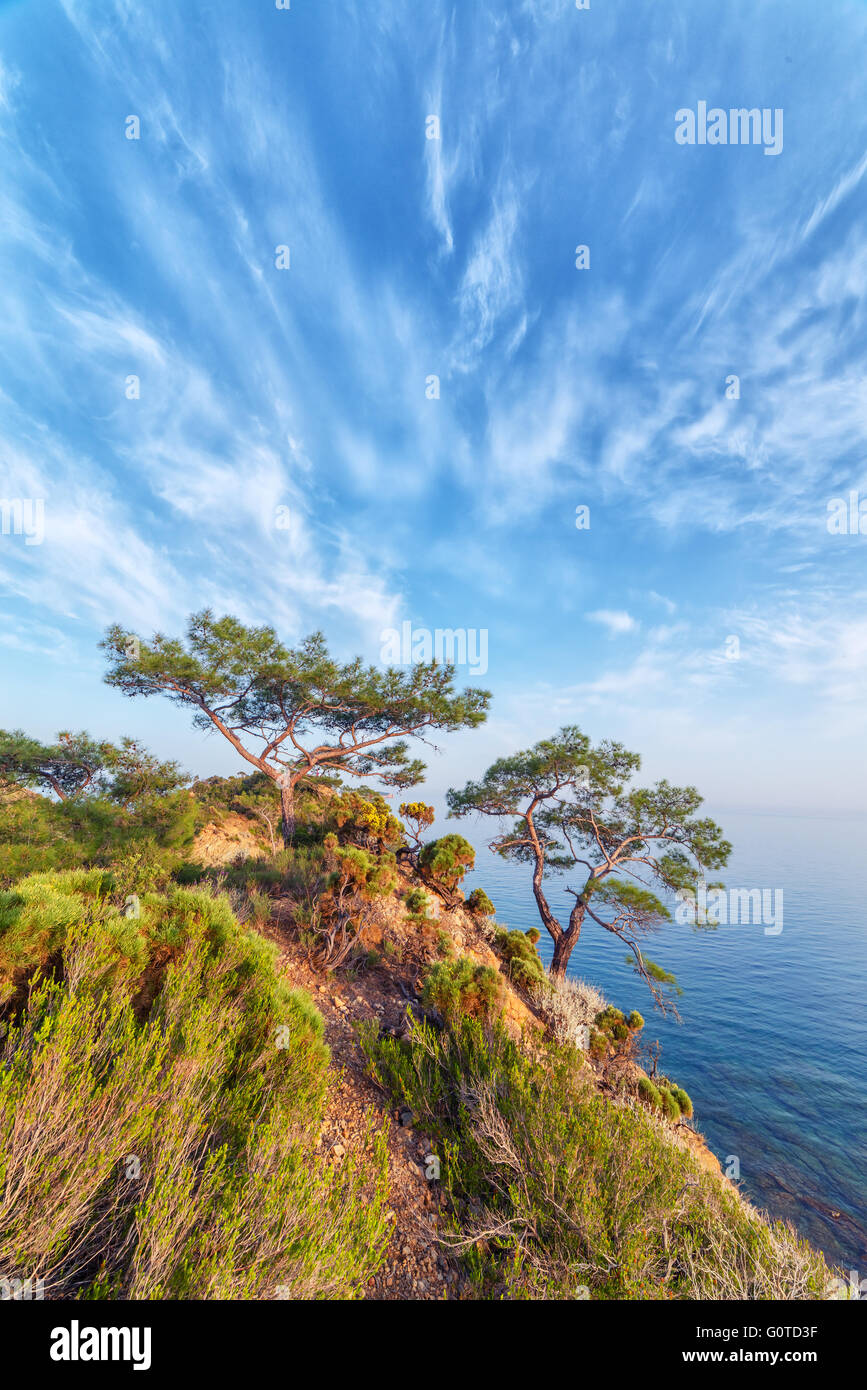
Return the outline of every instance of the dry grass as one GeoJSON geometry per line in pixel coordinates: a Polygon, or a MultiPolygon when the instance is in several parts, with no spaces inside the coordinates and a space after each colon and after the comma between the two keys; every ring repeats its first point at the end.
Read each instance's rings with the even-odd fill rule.
{"type": "Polygon", "coordinates": [[[549,977],[544,986],[534,988],[531,997],[559,1043],[569,1043],[582,1048],[586,1045],[586,1030],[592,1026],[596,1017],[606,1006],[607,1001],[598,989],[582,980],[549,977]]]}

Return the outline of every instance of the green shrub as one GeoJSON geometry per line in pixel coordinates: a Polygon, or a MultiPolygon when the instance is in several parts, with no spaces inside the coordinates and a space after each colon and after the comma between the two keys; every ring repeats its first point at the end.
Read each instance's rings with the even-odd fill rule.
{"type": "Polygon", "coordinates": [[[130,895],[121,905],[110,895],[115,885],[112,874],[98,869],[32,875],[20,881],[14,891],[0,894],[0,1006],[10,1000],[37,971],[44,970],[63,948],[69,930],[86,922],[97,925],[107,950],[113,953],[112,973],[123,975],[130,971],[152,995],[175,953],[184,948],[193,935],[202,934],[210,949],[221,950],[237,942],[240,977],[253,982],[256,988],[276,988],[285,1002],[291,992],[274,972],[275,946],[255,932],[239,926],[227,897],[176,885],[163,894],[130,895]]]}
{"type": "Polygon", "coordinates": [[[635,1031],[640,1031],[645,1025],[645,1021],[642,1015],[636,1010],[632,1010],[627,1019],[627,1025],[630,1030],[635,1031]]]}
{"type": "Polygon", "coordinates": [[[495,914],[496,910],[490,899],[484,890],[477,887],[470,894],[467,900],[466,906],[473,914],[481,916],[491,916],[495,914]]]}
{"type": "Polygon", "coordinates": [[[539,929],[535,927],[532,927],[527,930],[526,934],[529,940],[535,945],[537,944],[541,937],[541,933],[539,929]]]}
{"type": "Polygon", "coordinates": [[[431,905],[430,895],[420,888],[413,888],[404,895],[404,903],[412,920],[418,924],[423,925],[433,920],[429,910],[431,905]]]}
{"type": "Polygon", "coordinates": [[[643,1076],[639,1079],[638,1086],[638,1093],[641,1099],[655,1108],[659,1108],[661,1104],[661,1094],[658,1088],[652,1080],[648,1076],[643,1076]]]}
{"type": "Polygon", "coordinates": [[[823,1298],[830,1272],[822,1258],[782,1223],[769,1224],[679,1146],[642,1111],[608,1101],[579,1067],[569,1046],[539,1045],[531,1056],[501,1027],[466,1018],[443,1032],[417,1025],[407,1044],[379,1034],[374,1024],[360,1032],[371,1072],[397,1104],[408,1107],[442,1159],[441,1181],[449,1202],[441,1238],[456,1245],[481,1296],[497,1299],[572,1300],[578,1285],[587,1285],[592,1299],[762,1299],[823,1298]]]}
{"type": "Polygon", "coordinates": [[[671,1086],[671,1093],[678,1105],[681,1113],[687,1118],[691,1118],[693,1114],[693,1106],[689,1096],[684,1089],[678,1086],[671,1086]]]}
{"type": "Polygon", "coordinates": [[[186,889],[142,897],[141,917],[131,922],[101,895],[98,875],[39,885],[48,920],[38,917],[33,880],[25,881],[11,930],[30,945],[29,962],[45,959],[49,939],[62,967],[50,975],[32,976],[28,995],[0,1044],[0,1269],[45,1276],[47,1296],[56,1298],[187,1299],[340,1298],[362,1296],[365,1282],[378,1267],[389,1235],[384,1140],[371,1134],[362,1157],[333,1168],[316,1149],[329,1083],[321,1017],[306,994],[291,990],[276,972],[276,947],[237,923],[225,899],[186,889]]]}
{"type": "MultiPolygon", "coordinates": [[[[39,967],[46,965],[62,943],[68,929],[83,921],[94,901],[98,903],[112,886],[111,876],[104,870],[70,870],[59,873],[34,874],[21,879],[14,890],[0,893],[0,1007],[13,995],[17,986],[39,967]]],[[[130,953],[136,955],[139,932],[115,910],[112,922],[116,935],[122,936],[130,953]]]]}
{"type": "Polygon", "coordinates": [[[332,892],[340,888],[347,888],[357,893],[363,900],[370,901],[386,896],[392,892],[397,882],[397,870],[395,857],[389,851],[376,856],[363,848],[351,846],[337,848],[334,852],[338,867],[330,877],[328,885],[332,892]]]}
{"type": "Polygon", "coordinates": [[[676,1121],[680,1116],[680,1108],[678,1103],[671,1091],[668,1087],[660,1087],[660,1108],[667,1119],[671,1121],[676,1121]]]}
{"type": "Polygon", "coordinates": [[[422,847],[419,856],[419,868],[427,879],[436,887],[451,893],[455,890],[468,869],[472,869],[475,861],[475,850],[461,835],[449,834],[437,840],[431,841],[422,847]]]}
{"type": "Polygon", "coordinates": [[[14,789],[0,787],[0,884],[10,886],[21,877],[35,872],[58,871],[81,867],[106,866],[137,851],[150,855],[169,871],[186,858],[197,827],[197,804],[188,791],[144,799],[136,808],[125,808],[103,798],[57,802],[36,794],[22,794],[14,789]]]}
{"type": "Polygon", "coordinates": [[[597,1026],[605,1031],[610,1032],[616,1024],[624,1022],[624,1015],[622,1011],[608,1004],[597,1016],[595,1021],[597,1026]]]}
{"type": "Polygon", "coordinates": [[[465,955],[433,965],[425,980],[421,999],[425,1006],[435,1008],[447,1019],[457,1019],[463,1016],[490,1018],[502,1004],[502,981],[498,971],[465,955]]]}
{"type": "Polygon", "coordinates": [[[184,861],[173,870],[173,877],[176,883],[185,886],[195,885],[207,877],[208,871],[203,865],[192,861],[184,861]]]}
{"type": "Polygon", "coordinates": [[[527,933],[516,930],[509,931],[504,929],[497,932],[494,938],[494,945],[508,965],[508,973],[513,982],[521,988],[526,989],[544,984],[547,977],[536,947],[527,933]]]}

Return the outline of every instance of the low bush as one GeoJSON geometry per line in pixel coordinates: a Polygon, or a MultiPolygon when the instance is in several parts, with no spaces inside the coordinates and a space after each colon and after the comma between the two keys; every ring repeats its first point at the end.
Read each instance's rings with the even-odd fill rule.
{"type": "Polygon", "coordinates": [[[426,978],[423,988],[422,1001],[426,1006],[435,1008],[447,1019],[458,1019],[463,1016],[489,1018],[498,1011],[502,1002],[502,979],[495,969],[465,955],[433,965],[426,978]]]}
{"type": "Polygon", "coordinates": [[[411,920],[418,925],[424,925],[434,920],[430,913],[431,901],[429,894],[420,888],[413,888],[404,895],[404,902],[411,920]]]}
{"type": "Polygon", "coordinates": [[[11,886],[20,878],[31,873],[108,865],[134,852],[149,854],[169,871],[188,857],[197,826],[197,806],[191,793],[187,791],[146,799],[131,809],[101,798],[60,802],[4,784],[0,786],[0,885],[11,886]]]}
{"type": "Polygon", "coordinates": [[[225,899],[186,889],[142,898],[140,918],[126,919],[104,894],[104,880],[96,873],[21,885],[18,903],[4,903],[4,967],[31,971],[0,1048],[0,1274],[44,1279],[48,1298],[192,1299],[357,1298],[381,1260],[388,1237],[384,1140],[371,1134],[362,1157],[333,1169],[316,1150],[328,1083],[321,1017],[306,994],[289,989],[275,970],[276,948],[236,922],[225,899]],[[49,974],[37,969],[53,956],[60,967],[49,974]]]}
{"type": "Polygon", "coordinates": [[[328,887],[331,892],[346,890],[356,893],[363,901],[372,901],[386,896],[392,892],[397,882],[397,868],[394,854],[387,852],[377,855],[362,848],[350,845],[339,848],[334,836],[328,836],[325,841],[326,849],[333,855],[337,866],[328,880],[328,887]]]}
{"type": "Polygon", "coordinates": [[[597,1016],[595,1021],[597,1026],[606,1031],[611,1031],[616,1024],[625,1022],[625,1017],[622,1011],[611,1005],[606,1005],[597,1016]]]}
{"type": "Polygon", "coordinates": [[[469,911],[476,915],[485,917],[495,915],[496,909],[488,896],[482,888],[474,888],[467,899],[466,905],[469,911]]]}
{"type": "Polygon", "coordinates": [[[692,1103],[687,1093],[680,1087],[673,1084],[666,1077],[660,1077],[655,1081],[643,1075],[639,1080],[637,1090],[640,1099],[658,1111],[669,1121],[678,1121],[682,1115],[688,1119],[693,1115],[692,1103]]]}
{"type": "Polygon", "coordinates": [[[830,1273],[822,1257],[783,1223],[768,1223],[733,1191],[702,1168],[639,1109],[607,1100],[576,1064],[573,1048],[550,1044],[529,1056],[502,1026],[465,1018],[441,1032],[418,1024],[406,1043],[379,1034],[374,1024],[362,1029],[361,1038],[371,1073],[398,1104],[411,1109],[441,1162],[441,1181],[449,1202],[452,1224],[444,1236],[462,1256],[481,1298],[568,1300],[583,1296],[606,1299],[781,1299],[822,1298],[830,1273]]]}
{"type": "Polygon", "coordinates": [[[647,1076],[643,1076],[639,1079],[638,1086],[638,1093],[641,1099],[654,1108],[659,1108],[661,1105],[661,1094],[659,1089],[651,1079],[647,1076]]]}
{"type": "Polygon", "coordinates": [[[660,1107],[666,1119],[673,1121],[679,1120],[680,1114],[680,1108],[676,1099],[669,1088],[664,1086],[659,1088],[660,1098],[660,1107]]]}
{"type": "Polygon", "coordinates": [[[687,1119],[693,1116],[693,1106],[690,1098],[684,1089],[678,1086],[671,1086],[671,1093],[677,1102],[681,1112],[687,1119]]]}
{"type": "Polygon", "coordinates": [[[494,937],[494,946],[507,964],[507,972],[514,984],[523,989],[529,991],[544,985],[547,977],[536,947],[527,933],[516,930],[509,931],[504,929],[497,931],[494,937]]]}
{"type": "Polygon", "coordinates": [[[377,850],[392,850],[402,844],[404,839],[404,828],[391,812],[384,798],[373,792],[363,793],[357,790],[346,790],[336,797],[329,808],[329,818],[342,831],[344,839],[359,841],[362,847],[377,850]]]}
{"type": "Polygon", "coordinates": [[[461,835],[450,834],[422,846],[419,855],[419,868],[423,875],[432,885],[448,894],[454,893],[466,872],[474,866],[475,850],[461,835]]]}
{"type": "Polygon", "coordinates": [[[531,997],[558,1042],[569,1043],[583,1048],[589,1046],[591,1029],[597,1016],[605,1008],[605,999],[595,987],[580,979],[546,976],[543,983],[531,990],[531,997]]]}

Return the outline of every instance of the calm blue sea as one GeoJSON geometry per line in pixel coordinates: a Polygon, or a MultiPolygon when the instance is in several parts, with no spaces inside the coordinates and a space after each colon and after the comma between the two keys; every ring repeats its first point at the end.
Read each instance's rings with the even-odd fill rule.
{"type": "MultiPolygon", "coordinates": [[[[647,954],[675,974],[684,993],[678,1002],[681,1024],[664,1019],[651,1006],[650,994],[625,961],[626,947],[594,924],[586,922],[569,973],[591,980],[622,1010],[639,1009],[647,1021],[643,1039],[662,1042],[661,1068],[689,1091],[695,1107],[695,1122],[724,1166],[732,1155],[739,1159],[742,1192],[772,1215],[788,1219],[832,1260],[867,1277],[867,910],[864,881],[867,820],[807,819],[794,816],[720,813],[716,816],[735,848],[724,877],[727,887],[783,889],[783,931],[766,936],[761,925],[721,926],[709,933],[670,923],[648,942],[647,954]]],[[[476,869],[465,885],[484,887],[496,905],[500,922],[515,927],[541,926],[531,893],[529,868],[504,863],[486,848],[489,827],[468,821],[457,827],[477,846],[476,869]]],[[[570,878],[549,880],[549,902],[568,913],[571,901],[562,890],[570,878]]],[[[544,930],[539,950],[549,959],[549,940],[544,930]]]]}

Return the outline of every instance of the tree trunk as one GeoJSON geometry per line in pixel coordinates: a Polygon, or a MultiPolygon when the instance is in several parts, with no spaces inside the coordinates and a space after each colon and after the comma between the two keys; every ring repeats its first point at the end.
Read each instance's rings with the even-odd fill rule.
{"type": "Polygon", "coordinates": [[[570,932],[566,932],[555,940],[553,956],[549,969],[549,974],[554,977],[559,978],[565,977],[568,963],[575,941],[570,932]]]}
{"type": "Polygon", "coordinates": [[[294,786],[288,782],[280,786],[281,804],[281,826],[284,846],[289,847],[292,843],[294,838],[295,824],[294,786]]]}
{"type": "Polygon", "coordinates": [[[578,898],[570,914],[570,924],[568,930],[554,937],[554,951],[549,971],[550,975],[559,978],[565,977],[568,964],[571,954],[579,939],[586,905],[578,898]]]}

